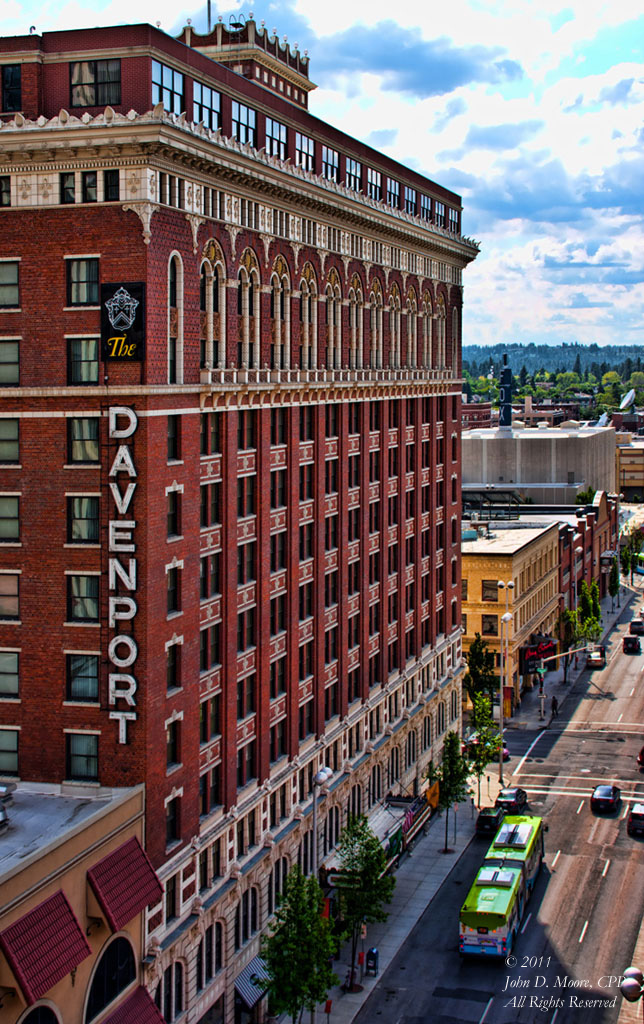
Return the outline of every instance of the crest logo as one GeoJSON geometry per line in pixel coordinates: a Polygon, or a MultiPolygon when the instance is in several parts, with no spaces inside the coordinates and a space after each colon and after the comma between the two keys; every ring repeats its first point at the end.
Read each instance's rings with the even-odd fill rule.
{"type": "Polygon", "coordinates": [[[128,330],[134,322],[139,301],[131,296],[124,287],[120,287],[112,297],[104,303],[107,309],[109,321],[113,328],[117,330],[128,330]]]}

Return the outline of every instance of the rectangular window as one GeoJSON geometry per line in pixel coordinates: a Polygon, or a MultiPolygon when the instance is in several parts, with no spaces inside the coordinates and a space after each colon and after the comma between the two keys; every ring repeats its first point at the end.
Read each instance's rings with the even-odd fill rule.
{"type": "Polygon", "coordinates": [[[412,214],[416,214],[417,195],[416,190],[408,186],[404,186],[404,207],[406,212],[412,214]]]}
{"type": "Polygon", "coordinates": [[[256,580],[256,542],[252,541],[238,547],[238,585],[243,585],[256,580]]]}
{"type": "Polygon", "coordinates": [[[445,204],[440,202],[436,201],[434,205],[434,220],[436,225],[440,227],[446,227],[445,218],[445,204]]]}
{"type": "Polygon", "coordinates": [[[66,772],[67,778],[71,780],[98,781],[98,736],[87,734],[66,734],[66,772]]]}
{"type": "Polygon", "coordinates": [[[461,583],[461,593],[462,601],[468,601],[468,582],[467,578],[463,577],[461,583]]]}
{"type": "Polygon", "coordinates": [[[329,147],[322,145],[322,176],[333,181],[338,181],[339,156],[338,151],[329,147]]]}
{"type": "Polygon", "coordinates": [[[221,127],[220,113],[221,109],[221,101],[220,94],[215,90],[195,80],[193,86],[193,119],[196,124],[203,122],[204,126],[214,131],[221,127]]]}
{"type": "Polygon", "coordinates": [[[99,656],[88,654],[68,654],[66,658],[67,676],[67,700],[78,701],[97,702],[99,698],[99,656]]]}
{"type": "Polygon", "coordinates": [[[452,208],[448,208],[448,230],[455,233],[458,233],[459,227],[459,216],[458,211],[452,208]]]}
{"type": "Polygon", "coordinates": [[[167,570],[167,613],[172,614],[180,611],[181,605],[180,580],[180,571],[178,567],[173,567],[167,570]]]}
{"type": "Polygon", "coordinates": [[[99,338],[69,338],[68,343],[68,380],[70,384],[97,384],[99,379],[99,338]]]}
{"type": "Polygon", "coordinates": [[[9,573],[0,573],[0,619],[9,620],[17,620],[19,617],[19,574],[9,573]]]}
{"type": "Polygon", "coordinates": [[[86,203],[97,202],[97,171],[87,171],[82,173],[81,179],[82,187],[82,202],[86,203]]]}
{"type": "Polygon", "coordinates": [[[68,575],[67,580],[67,617],[69,621],[80,622],[97,622],[99,617],[99,576],[81,575],[68,575]]]}
{"type": "Polygon", "coordinates": [[[272,510],[286,506],[286,470],[277,470],[271,472],[270,479],[270,506],[272,510]]]}
{"type": "Polygon", "coordinates": [[[368,196],[377,201],[382,200],[382,178],[381,173],[370,167],[367,167],[367,192],[368,196]]]}
{"type": "Polygon", "coordinates": [[[74,417],[68,420],[68,459],[70,463],[95,463],[99,461],[99,417],[74,417]]]}
{"type": "Polygon", "coordinates": [[[19,775],[18,744],[19,746],[19,731],[14,729],[0,729],[0,775],[15,776],[19,775]]]}
{"type": "Polygon", "coordinates": [[[167,420],[167,462],[180,460],[181,456],[180,447],[180,417],[177,415],[168,415],[167,420]]]}
{"type": "Polygon", "coordinates": [[[11,177],[8,175],[0,175],[0,207],[9,207],[11,204],[11,177]]]}
{"type": "Polygon", "coordinates": [[[0,651],[0,698],[14,698],[19,696],[19,652],[9,651],[0,651]]]}
{"type": "Polygon", "coordinates": [[[104,197],[104,201],[118,201],[120,197],[119,174],[118,169],[110,169],[103,172],[104,197]]]}
{"type": "Polygon", "coordinates": [[[20,304],[19,299],[19,261],[0,261],[0,309],[18,308],[20,304]]]}
{"type": "Polygon", "coordinates": [[[430,197],[421,193],[420,200],[420,214],[421,218],[427,220],[431,220],[431,201],[430,197]]]}
{"type": "Polygon", "coordinates": [[[232,105],[232,137],[237,138],[240,143],[250,143],[254,148],[256,145],[256,114],[255,110],[233,100],[232,105]]]}
{"type": "Polygon", "coordinates": [[[61,204],[66,205],[75,203],[75,172],[64,172],[59,175],[59,199],[61,204]]]}
{"type": "Polygon", "coordinates": [[[275,156],[285,161],[287,153],[287,130],[286,126],[275,120],[267,117],[265,124],[265,147],[267,155],[275,156]]]}
{"type": "Polygon", "coordinates": [[[181,503],[180,492],[173,490],[168,492],[167,497],[166,520],[167,536],[168,538],[181,536],[181,503]]]}
{"type": "Polygon", "coordinates": [[[166,724],[166,763],[167,767],[171,767],[180,763],[179,740],[179,732],[180,728],[179,721],[175,720],[166,724]]]}
{"type": "MultiPolygon", "coordinates": [[[[180,798],[176,797],[170,800],[166,806],[166,846],[170,845],[180,839],[180,823],[179,818],[180,798]]],[[[166,900],[167,918],[171,917],[168,907],[168,894],[166,894],[166,900]]],[[[173,901],[176,908],[176,890],[175,888],[173,901]]],[[[172,1014],[170,1012],[165,1019],[171,1019],[172,1014]]],[[[176,875],[173,880],[176,887],[176,875]]]]}
{"type": "Polygon", "coordinates": [[[2,91],[1,101],[2,105],[1,109],[5,112],[16,112],[21,110],[21,64],[5,64],[2,68],[2,74],[1,81],[2,91]]]}
{"type": "Polygon", "coordinates": [[[19,385],[19,344],[18,340],[0,340],[0,387],[15,385],[19,385]]]}
{"type": "Polygon", "coordinates": [[[360,162],[352,158],[346,157],[346,164],[345,183],[348,188],[360,192],[361,186],[362,166],[360,162]]]}
{"type": "Polygon", "coordinates": [[[68,543],[97,544],[99,540],[99,498],[95,496],[76,496],[67,498],[68,526],[67,539],[68,543]]]}
{"type": "Polygon", "coordinates": [[[184,75],[157,61],[152,60],[152,105],[156,106],[159,102],[163,102],[163,109],[171,113],[180,114],[185,110],[184,99],[184,75]]]}
{"type": "Polygon", "coordinates": [[[481,588],[482,590],[482,600],[489,602],[498,602],[499,596],[498,580],[482,580],[481,588]]]}
{"type": "Polygon", "coordinates": [[[399,182],[388,177],[387,180],[387,186],[386,199],[387,203],[393,207],[398,208],[400,204],[400,187],[399,182]]]}
{"type": "Polygon", "coordinates": [[[77,305],[99,305],[99,258],[87,258],[85,259],[71,259],[66,261],[67,269],[67,302],[68,306],[77,305]]]}
{"type": "Polygon", "coordinates": [[[498,636],[498,615],[483,614],[481,619],[482,625],[481,631],[483,635],[498,636]]]}
{"type": "Polygon", "coordinates": [[[166,690],[169,691],[181,687],[181,644],[177,642],[170,644],[166,651],[166,690]]]}
{"type": "Polygon", "coordinates": [[[121,103],[121,64],[120,59],[70,62],[71,100],[72,107],[117,105],[121,103]]]}
{"type": "Polygon", "coordinates": [[[19,419],[0,419],[0,463],[17,463],[19,460],[19,419]]]}
{"type": "Polygon", "coordinates": [[[315,144],[313,139],[299,132],[296,132],[295,139],[295,160],[296,166],[300,166],[307,170],[312,171],[314,167],[315,144]]]}

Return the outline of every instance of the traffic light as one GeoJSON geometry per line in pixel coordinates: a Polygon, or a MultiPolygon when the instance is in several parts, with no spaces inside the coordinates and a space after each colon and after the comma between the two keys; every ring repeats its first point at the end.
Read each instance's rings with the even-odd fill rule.
{"type": "Polygon", "coordinates": [[[540,660],[536,668],[536,673],[539,677],[539,678],[542,683],[546,673],[546,668],[542,660],[540,660]]]}

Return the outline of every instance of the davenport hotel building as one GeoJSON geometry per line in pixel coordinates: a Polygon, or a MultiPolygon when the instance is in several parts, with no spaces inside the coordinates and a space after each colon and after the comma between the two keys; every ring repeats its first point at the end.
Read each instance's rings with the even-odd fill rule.
{"type": "Polygon", "coordinates": [[[478,250],[462,233],[459,197],[309,114],[309,59],[252,21],[199,36],[188,26],[177,40],[146,24],[0,39],[0,781],[15,789],[0,852],[33,794],[61,800],[71,828],[68,801],[98,801],[91,836],[109,819],[105,851],[56,903],[78,942],[66,945],[52,974],[37,908],[0,919],[0,986],[8,991],[1,1018],[26,1024],[180,1021],[225,1024],[265,1018],[266,1004],[251,979],[262,967],[258,948],[291,865],[310,871],[314,841],[322,864],[332,867],[336,840],[350,813],[376,815],[390,797],[422,796],[426,762],[440,757],[445,732],[460,724],[460,368],[463,270],[478,250]],[[146,808],[128,834],[107,809],[142,788],[146,808]],[[334,773],[320,792],[318,836],[312,836],[313,779],[323,765],[334,773]],[[66,1006],[56,986],[75,981],[88,989],[66,1006]],[[20,941],[29,942],[40,964],[20,968],[20,941]]]}

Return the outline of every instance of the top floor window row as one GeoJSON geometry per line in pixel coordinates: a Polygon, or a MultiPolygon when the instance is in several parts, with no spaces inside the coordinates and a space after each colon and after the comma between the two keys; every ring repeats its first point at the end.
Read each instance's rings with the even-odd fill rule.
{"type": "Polygon", "coordinates": [[[179,72],[153,59],[152,64],[152,102],[153,106],[163,101],[164,110],[178,115],[185,110],[184,95],[184,76],[179,72]]]}
{"type": "Polygon", "coordinates": [[[107,59],[105,60],[80,61],[70,62],[70,75],[71,107],[118,105],[121,101],[121,59],[107,59]]]}
{"type": "Polygon", "coordinates": [[[4,112],[10,113],[20,111],[22,103],[21,100],[21,64],[5,64],[0,69],[0,109],[4,112]]]}

